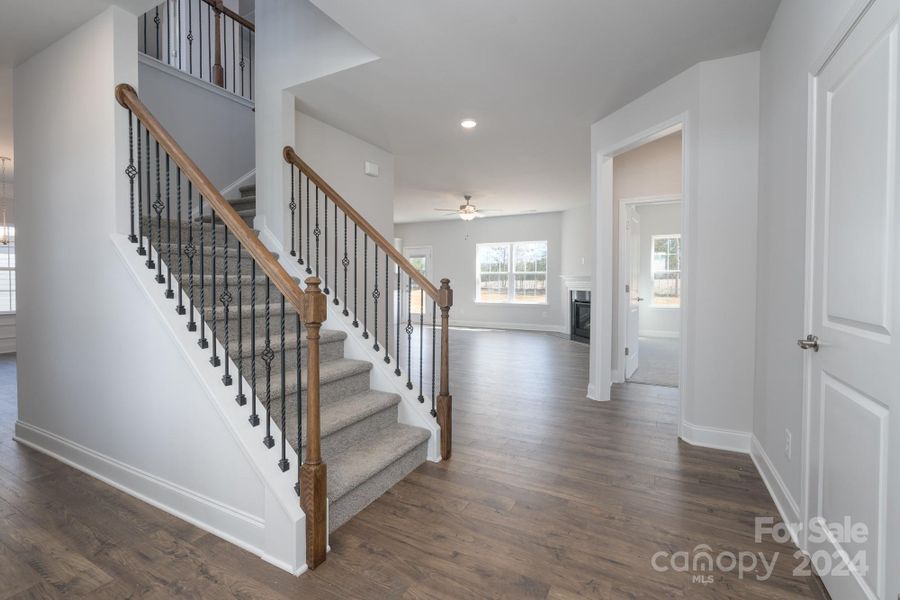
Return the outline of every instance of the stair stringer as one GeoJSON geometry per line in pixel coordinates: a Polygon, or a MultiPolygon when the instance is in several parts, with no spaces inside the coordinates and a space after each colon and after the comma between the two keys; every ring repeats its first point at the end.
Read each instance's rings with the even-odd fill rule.
{"type": "MultiPolygon", "coordinates": [[[[354,328],[352,324],[354,317],[353,311],[348,308],[349,316],[343,316],[343,302],[335,305],[330,295],[327,302],[328,316],[322,328],[342,331],[347,334],[344,344],[344,357],[368,362],[373,365],[370,375],[370,387],[375,390],[398,394],[401,399],[398,409],[398,421],[403,424],[411,425],[428,430],[431,434],[428,443],[428,461],[441,462],[440,443],[440,427],[430,413],[430,402],[420,403],[417,394],[403,385],[405,372],[402,368],[400,378],[395,374],[395,356],[390,365],[384,362],[384,354],[373,350],[370,343],[361,338],[361,328],[354,328]]],[[[265,224],[261,224],[259,238],[267,248],[279,257],[279,261],[291,276],[301,281],[309,276],[296,260],[285,252],[283,246],[265,224]]],[[[260,226],[260,218],[255,223],[260,226]]]]}
{"type": "MultiPolygon", "coordinates": [[[[187,332],[188,316],[175,313],[175,300],[164,298],[162,286],[154,280],[154,271],[148,270],[144,264],[145,257],[137,255],[135,247],[124,235],[112,234],[111,240],[134,280],[153,306],[157,315],[195,376],[207,393],[207,399],[213,406],[232,435],[231,442],[236,444],[256,474],[264,489],[264,500],[261,509],[263,517],[257,531],[249,534],[238,531],[225,531],[198,515],[187,515],[161,501],[144,498],[160,508],[255,554],[271,564],[297,576],[306,571],[306,519],[294,490],[298,463],[296,452],[288,445],[286,451],[291,466],[283,473],[277,466],[276,448],[268,449],[261,442],[264,422],[256,427],[249,426],[250,404],[239,406],[235,401],[237,381],[230,386],[223,386],[224,365],[215,368],[209,362],[209,350],[198,348],[196,332],[187,332]]],[[[199,326],[201,315],[195,308],[194,319],[199,326]]],[[[230,361],[231,374],[239,373],[236,365],[230,361]]],[[[280,431],[273,420],[271,426],[273,432],[280,431]]],[[[245,379],[244,390],[252,389],[245,379]]],[[[225,444],[227,440],[216,441],[225,444]]]]}

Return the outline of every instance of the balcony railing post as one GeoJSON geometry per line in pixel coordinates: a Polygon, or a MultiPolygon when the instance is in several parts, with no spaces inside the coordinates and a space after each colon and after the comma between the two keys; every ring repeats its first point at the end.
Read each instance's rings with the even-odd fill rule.
{"type": "Polygon", "coordinates": [[[441,313],[441,348],[440,371],[440,388],[437,400],[437,417],[438,423],[441,428],[441,455],[443,460],[448,460],[451,455],[452,433],[452,397],[449,392],[449,312],[453,302],[453,292],[451,288],[449,279],[445,278],[441,280],[438,302],[441,313]]]}
{"type": "Polygon", "coordinates": [[[327,300],[320,288],[320,278],[312,276],[306,279],[307,286],[303,303],[303,319],[308,343],[307,348],[307,425],[306,457],[301,469],[300,496],[301,506],[306,516],[307,566],[313,570],[325,560],[327,528],[326,499],[327,493],[327,475],[326,466],[322,461],[320,444],[319,351],[319,333],[321,324],[327,317],[327,300]]]}
{"type": "Polygon", "coordinates": [[[223,0],[217,0],[214,10],[215,30],[214,36],[215,50],[215,61],[213,67],[213,83],[224,88],[224,71],[221,58],[222,47],[221,28],[221,17],[223,4],[223,0]]]}

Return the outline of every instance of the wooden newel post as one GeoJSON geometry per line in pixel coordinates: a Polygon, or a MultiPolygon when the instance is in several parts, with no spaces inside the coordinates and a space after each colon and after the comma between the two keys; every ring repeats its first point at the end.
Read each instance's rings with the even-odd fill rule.
{"type": "Polygon", "coordinates": [[[215,15],[215,56],[212,74],[213,76],[213,83],[224,88],[224,71],[221,59],[222,44],[221,29],[221,10],[224,5],[223,0],[217,0],[214,11],[215,15]]]}
{"type": "Polygon", "coordinates": [[[327,308],[326,299],[319,287],[321,280],[317,277],[308,277],[306,281],[307,287],[305,291],[302,317],[308,342],[307,356],[307,449],[305,461],[301,467],[300,496],[301,507],[306,515],[306,544],[307,564],[309,569],[314,569],[324,561],[326,556],[327,516],[326,510],[327,496],[327,474],[326,465],[322,462],[320,442],[320,426],[319,337],[321,324],[327,317],[327,308]]]}
{"type": "Polygon", "coordinates": [[[441,311],[441,350],[440,373],[440,388],[437,400],[437,420],[441,430],[441,455],[443,460],[449,459],[451,455],[452,431],[452,397],[449,392],[449,312],[453,302],[453,292],[449,284],[450,280],[444,277],[441,281],[438,304],[441,311]]]}

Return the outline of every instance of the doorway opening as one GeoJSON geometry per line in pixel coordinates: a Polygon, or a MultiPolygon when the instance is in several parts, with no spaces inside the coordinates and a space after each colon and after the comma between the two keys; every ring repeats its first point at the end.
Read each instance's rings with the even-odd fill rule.
{"type": "Polygon", "coordinates": [[[613,157],[613,210],[615,222],[613,256],[613,346],[611,371],[613,383],[634,383],[679,388],[681,358],[682,290],[682,134],[679,128],[613,157]]]}

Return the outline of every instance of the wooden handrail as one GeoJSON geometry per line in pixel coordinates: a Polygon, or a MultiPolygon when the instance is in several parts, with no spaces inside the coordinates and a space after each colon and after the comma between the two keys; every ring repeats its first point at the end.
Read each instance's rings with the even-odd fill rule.
{"type": "Polygon", "coordinates": [[[285,146],[283,152],[285,161],[296,166],[305,175],[355,223],[367,234],[370,239],[395,261],[394,262],[408,275],[434,300],[443,308],[446,295],[441,294],[440,290],[414,267],[404,255],[400,252],[342,197],[319,175],[306,163],[299,157],[291,146],[285,146]]]}
{"type": "Polygon", "coordinates": [[[251,255],[276,288],[294,308],[299,314],[303,312],[304,293],[269,250],[262,243],[255,234],[199,168],[158,121],[141,101],[133,87],[127,84],[118,84],[115,89],[115,95],[118,102],[135,115],[192,183],[201,196],[207,201],[226,227],[251,255]]]}
{"type": "Polygon", "coordinates": [[[222,0],[202,0],[221,13],[229,17],[250,30],[255,32],[255,27],[254,23],[225,6],[222,0]]]}

